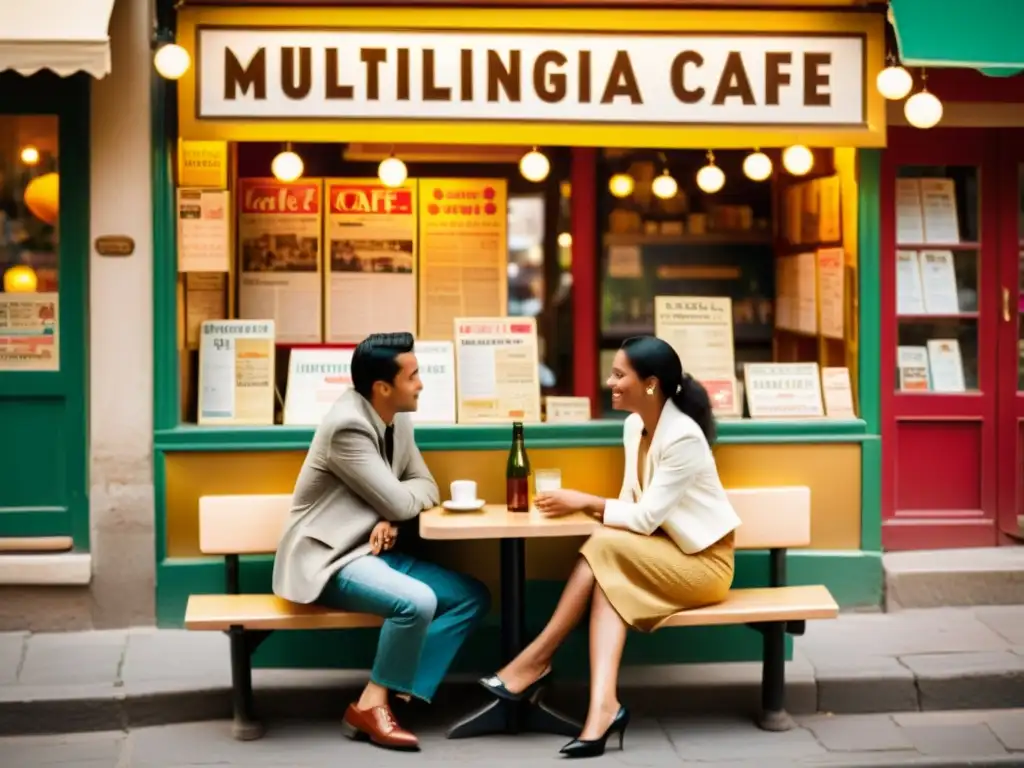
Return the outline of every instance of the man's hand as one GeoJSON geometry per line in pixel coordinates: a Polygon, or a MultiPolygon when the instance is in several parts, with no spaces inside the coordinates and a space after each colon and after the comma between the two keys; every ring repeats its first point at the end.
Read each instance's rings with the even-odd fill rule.
{"type": "Polygon", "coordinates": [[[398,534],[398,528],[387,521],[381,521],[371,530],[370,541],[372,554],[377,555],[384,551],[388,551],[393,547],[398,534]]]}

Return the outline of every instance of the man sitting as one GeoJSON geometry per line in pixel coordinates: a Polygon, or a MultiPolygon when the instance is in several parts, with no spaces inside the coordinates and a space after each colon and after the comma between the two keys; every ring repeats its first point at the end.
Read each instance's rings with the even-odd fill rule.
{"type": "Polygon", "coordinates": [[[411,520],[439,502],[439,491],[414,441],[413,426],[407,414],[416,410],[421,386],[411,333],[372,334],[356,347],[351,364],[353,388],[337,400],[316,431],[296,484],[290,517],[278,547],[273,574],[274,593],[297,603],[318,603],[341,610],[375,614],[385,618],[370,678],[358,701],[347,706],[342,729],[352,738],[366,738],[381,747],[418,750],[418,738],[398,724],[389,706],[388,692],[429,702],[470,631],[488,611],[490,599],[486,587],[477,580],[394,550],[399,522],[411,520]]]}

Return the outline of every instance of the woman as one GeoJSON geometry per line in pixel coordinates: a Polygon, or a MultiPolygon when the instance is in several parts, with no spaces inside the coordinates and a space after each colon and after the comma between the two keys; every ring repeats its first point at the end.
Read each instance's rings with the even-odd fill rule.
{"type": "Polygon", "coordinates": [[[619,734],[620,749],[630,715],[617,698],[618,671],[628,626],[648,633],[677,611],[717,603],[727,596],[734,574],[733,530],[741,523],[724,492],[710,447],[714,439],[714,421],[709,398],[701,384],[683,372],[677,353],[663,340],[649,336],[628,339],[616,354],[609,382],[614,408],[631,412],[624,425],[625,473],[618,499],[605,499],[566,488],[537,496],[535,504],[544,515],[557,516],[582,510],[598,518],[606,526],[587,539],[552,617],[540,635],[509,664],[481,683],[495,694],[515,701],[532,696],[544,683],[551,670],[551,658],[592,600],[590,620],[590,703],[582,733],[560,751],[571,758],[603,755],[608,736],[619,734]]]}

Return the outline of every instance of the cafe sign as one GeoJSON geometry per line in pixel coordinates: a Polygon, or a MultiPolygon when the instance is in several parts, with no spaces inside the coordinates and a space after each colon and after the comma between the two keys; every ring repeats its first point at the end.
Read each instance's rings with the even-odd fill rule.
{"type": "Polygon", "coordinates": [[[197,114],[200,119],[369,119],[576,122],[580,123],[784,126],[857,126],[865,123],[865,40],[863,35],[763,34],[532,34],[493,31],[483,32],[225,28],[197,28],[198,64],[197,114]]]}

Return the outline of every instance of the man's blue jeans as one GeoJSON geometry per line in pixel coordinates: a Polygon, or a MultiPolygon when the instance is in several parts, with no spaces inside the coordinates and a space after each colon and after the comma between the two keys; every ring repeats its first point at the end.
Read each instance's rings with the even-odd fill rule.
{"type": "Polygon", "coordinates": [[[362,556],[343,567],[328,584],[318,602],[337,609],[385,616],[371,676],[373,682],[394,691],[412,695],[427,702],[431,700],[467,636],[489,610],[490,596],[485,585],[473,578],[399,552],[384,552],[377,556],[371,555],[362,556]]]}

